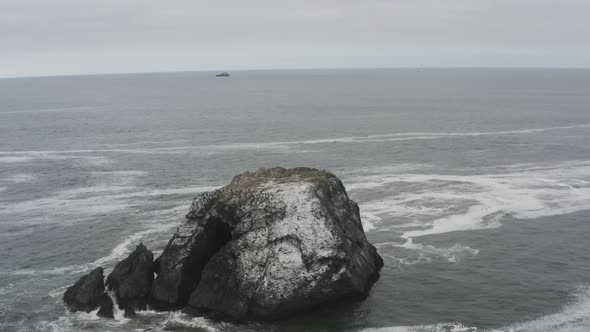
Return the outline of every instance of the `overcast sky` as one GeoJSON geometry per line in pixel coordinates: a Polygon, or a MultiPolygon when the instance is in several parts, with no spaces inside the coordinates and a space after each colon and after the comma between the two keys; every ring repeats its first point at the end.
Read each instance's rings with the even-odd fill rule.
{"type": "Polygon", "coordinates": [[[0,77],[98,73],[285,68],[508,66],[590,67],[590,0],[266,0],[0,0],[0,77]]]}

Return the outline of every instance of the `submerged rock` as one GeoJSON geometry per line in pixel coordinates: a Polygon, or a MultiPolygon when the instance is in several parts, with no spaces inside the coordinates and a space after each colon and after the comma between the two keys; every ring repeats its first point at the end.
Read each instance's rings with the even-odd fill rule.
{"type": "Polygon", "coordinates": [[[248,319],[277,319],[296,312],[308,310],[323,303],[345,299],[360,299],[366,297],[372,285],[378,278],[383,262],[376,250],[365,237],[360,218],[358,205],[349,198],[340,180],[329,172],[306,168],[285,169],[273,168],[249,172],[236,176],[228,186],[200,196],[194,201],[185,221],[179,228],[157,261],[158,275],[152,286],[152,305],[159,309],[174,309],[188,305],[199,312],[213,313],[239,320],[248,319]]]}
{"type": "Polygon", "coordinates": [[[145,310],[149,299],[155,270],[153,260],[153,254],[141,242],[130,255],[116,265],[111,274],[107,277],[106,284],[108,290],[113,291],[116,297],[119,307],[123,309],[128,308],[145,310]]]}
{"type": "Polygon", "coordinates": [[[73,285],[68,288],[64,294],[63,300],[70,311],[82,311],[89,312],[94,310],[111,301],[109,297],[105,292],[103,269],[99,267],[90,272],[89,274],[82,277],[73,285]]]}

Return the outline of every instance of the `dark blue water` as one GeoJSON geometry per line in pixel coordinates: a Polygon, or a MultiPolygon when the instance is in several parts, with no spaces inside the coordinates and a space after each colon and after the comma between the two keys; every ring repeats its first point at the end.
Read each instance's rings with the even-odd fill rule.
{"type": "Polygon", "coordinates": [[[0,331],[124,331],[144,329],[190,331],[590,331],[590,250],[590,70],[344,70],[340,71],[285,71],[235,72],[230,79],[215,78],[213,73],[188,73],[9,79],[0,80],[0,253],[0,331]],[[336,305],[282,322],[232,325],[174,313],[141,312],[136,320],[103,320],[92,314],[70,314],[61,304],[64,289],[97,265],[110,269],[141,241],[159,253],[183,217],[194,195],[227,184],[235,173],[267,166],[307,166],[328,169],[342,178],[352,198],[359,202],[368,239],[377,246],[386,264],[369,298],[360,303],[336,305]]]}

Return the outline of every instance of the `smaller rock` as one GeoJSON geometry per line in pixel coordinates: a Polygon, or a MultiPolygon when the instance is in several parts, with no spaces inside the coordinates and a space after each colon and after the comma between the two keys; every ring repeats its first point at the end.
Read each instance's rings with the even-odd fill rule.
{"type": "Polygon", "coordinates": [[[105,318],[114,318],[114,305],[112,301],[109,296],[108,302],[107,302],[102,305],[97,313],[97,316],[105,318]]]}
{"type": "Polygon", "coordinates": [[[64,294],[63,300],[68,309],[73,312],[80,311],[90,312],[111,301],[109,297],[105,292],[103,269],[99,266],[89,274],[82,277],[73,285],[68,288],[64,294]]]}
{"type": "Polygon", "coordinates": [[[126,308],[124,312],[124,317],[127,318],[134,318],[136,317],[136,313],[133,308],[126,308]]]}
{"type": "Polygon", "coordinates": [[[122,261],[117,264],[106,280],[106,286],[110,291],[114,291],[118,304],[120,308],[131,308],[145,310],[149,299],[156,266],[153,261],[153,253],[140,243],[130,255],[122,261]]]}

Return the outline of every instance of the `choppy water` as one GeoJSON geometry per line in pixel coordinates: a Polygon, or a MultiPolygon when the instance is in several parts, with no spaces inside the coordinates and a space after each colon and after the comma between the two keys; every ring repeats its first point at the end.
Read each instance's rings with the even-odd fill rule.
{"type": "Polygon", "coordinates": [[[590,331],[590,70],[361,70],[347,71],[235,72],[230,79],[217,79],[210,73],[99,76],[0,80],[0,325],[2,331],[126,331],[143,329],[189,331],[590,331]],[[376,245],[386,262],[381,277],[366,302],[328,307],[284,322],[235,325],[188,317],[180,313],[140,312],[138,320],[103,320],[92,314],[67,314],[60,300],[65,288],[97,265],[110,269],[141,241],[157,252],[161,251],[196,194],[226,184],[236,172],[275,165],[325,167],[342,178],[352,198],[359,202],[368,239],[376,245]]]}

